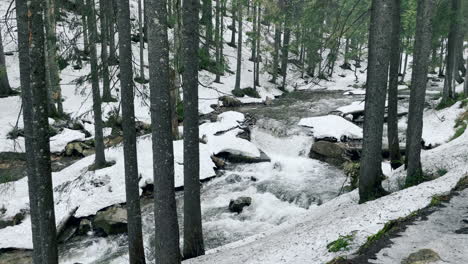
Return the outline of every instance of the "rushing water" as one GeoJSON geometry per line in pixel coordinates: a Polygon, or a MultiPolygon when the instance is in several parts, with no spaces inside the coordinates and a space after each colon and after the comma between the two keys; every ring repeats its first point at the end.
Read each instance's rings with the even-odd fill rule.
{"type": "MultiPolygon", "coordinates": [[[[232,110],[238,111],[254,116],[257,121],[251,132],[251,141],[271,158],[271,162],[232,165],[218,177],[202,185],[201,195],[205,248],[211,249],[237,241],[253,235],[268,231],[306,213],[309,208],[316,206],[337,196],[345,180],[344,174],[338,169],[307,157],[314,140],[309,130],[296,125],[300,118],[312,116],[325,115],[339,107],[364,98],[357,96],[343,96],[341,92],[316,91],[312,92],[301,91],[291,93],[274,101],[271,106],[256,105],[244,106],[232,110]],[[229,201],[242,196],[252,197],[252,204],[239,214],[230,212],[228,208],[229,201]]],[[[91,236],[74,238],[61,247],[61,263],[128,263],[126,235],[103,238],[91,236]]],[[[154,220],[152,200],[146,198],[142,203],[143,230],[147,259],[153,261],[154,220]]],[[[178,192],[176,197],[180,227],[182,227],[183,213],[183,192],[178,192]]]]}

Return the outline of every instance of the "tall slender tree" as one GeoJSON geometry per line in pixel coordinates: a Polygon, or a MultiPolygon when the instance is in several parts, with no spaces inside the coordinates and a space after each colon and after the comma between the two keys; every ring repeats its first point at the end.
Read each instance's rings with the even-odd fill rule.
{"type": "Polygon", "coordinates": [[[216,0],[215,13],[215,49],[216,69],[216,73],[215,82],[220,83],[221,69],[221,53],[220,55],[221,50],[220,48],[223,44],[221,38],[222,38],[221,33],[221,24],[220,26],[221,20],[221,11],[220,0],[216,0]]]}
{"type": "Polygon", "coordinates": [[[17,0],[17,15],[19,29],[24,31],[18,33],[19,39],[20,61],[20,71],[23,94],[25,131],[30,133],[26,138],[27,157],[28,176],[31,213],[32,225],[34,253],[33,258],[34,263],[47,263],[54,264],[58,263],[57,237],[56,232],[54,204],[51,172],[49,138],[48,113],[48,94],[46,82],[44,21],[43,19],[45,4],[44,0],[32,1],[17,0]]]}
{"type": "Polygon", "coordinates": [[[237,11],[238,31],[238,35],[237,54],[237,58],[236,75],[234,91],[236,94],[240,94],[241,73],[242,67],[242,26],[243,22],[242,13],[242,2],[241,0],[237,0],[237,11]]]}
{"type": "Polygon", "coordinates": [[[369,52],[367,78],[367,84],[365,102],[363,147],[360,171],[359,186],[360,202],[364,202],[375,199],[381,196],[385,193],[381,185],[381,162],[382,138],[384,117],[385,103],[386,96],[391,36],[391,28],[392,14],[392,9],[387,0],[372,0],[371,15],[369,38],[369,52]]]}
{"type": "Polygon", "coordinates": [[[143,24],[144,26],[143,15],[143,5],[142,1],[145,1],[143,0],[138,0],[138,16],[139,36],[139,40],[140,48],[139,52],[140,64],[140,74],[139,78],[142,83],[146,82],[145,81],[144,62],[144,50],[145,46],[144,37],[143,24]]]}
{"type": "Polygon", "coordinates": [[[276,23],[275,26],[274,48],[273,54],[272,69],[272,78],[271,82],[274,83],[276,83],[278,74],[278,68],[279,56],[281,37],[281,27],[280,23],[276,23]]]}
{"type": "Polygon", "coordinates": [[[198,104],[198,73],[199,61],[197,56],[199,44],[199,21],[198,17],[199,9],[199,0],[183,0],[183,65],[185,65],[183,73],[184,124],[184,225],[183,258],[190,258],[205,254],[202,229],[200,197],[200,177],[199,172],[200,168],[199,151],[199,127],[198,104]]]}
{"type": "Polygon", "coordinates": [[[447,51],[447,56],[446,60],[447,62],[443,93],[442,101],[446,101],[450,98],[454,97],[454,82],[455,74],[458,69],[456,69],[457,61],[457,45],[460,28],[460,22],[461,0],[451,0],[451,16],[450,29],[448,38],[447,51]]]}
{"type": "Polygon", "coordinates": [[[101,58],[103,89],[102,102],[110,102],[114,101],[111,94],[110,83],[110,78],[108,56],[108,10],[107,12],[109,0],[99,0],[100,16],[101,43],[101,58]]]}
{"type": "Polygon", "coordinates": [[[96,47],[97,37],[97,33],[95,11],[95,5],[94,0],[86,0],[87,19],[89,32],[89,48],[90,52],[91,74],[92,89],[93,107],[94,117],[95,139],[95,168],[100,168],[105,167],[106,163],[104,151],[103,132],[102,112],[101,105],[101,97],[99,85],[99,73],[97,55],[96,47]]]}
{"type": "Polygon", "coordinates": [[[167,30],[168,26],[166,2],[157,0],[147,0],[146,4],[148,20],[146,20],[148,24],[150,90],[152,131],[155,196],[154,203],[155,211],[156,241],[155,245],[156,263],[163,264],[167,264],[180,263],[179,234],[176,206],[174,184],[174,159],[171,126],[169,62],[169,47],[167,30]]]}
{"type": "Polygon", "coordinates": [[[141,212],[139,196],[139,181],[137,157],[137,149],[134,108],[134,91],[132,60],[131,37],[130,10],[129,0],[119,0],[118,5],[118,19],[117,19],[119,30],[119,53],[122,112],[122,121],[124,156],[125,178],[127,209],[129,251],[129,262],[132,264],[145,264],[142,230],[141,212]]]}
{"type": "Polygon", "coordinates": [[[237,1],[241,1],[239,0],[232,0],[231,3],[231,10],[232,18],[230,27],[231,31],[231,39],[229,43],[230,46],[232,47],[236,47],[235,36],[236,31],[236,27],[235,23],[237,18],[236,19],[237,13],[237,4],[236,6],[237,1]]]}
{"type": "Polygon", "coordinates": [[[0,97],[8,96],[9,95],[13,93],[9,82],[6,64],[5,59],[3,43],[3,40],[0,31],[0,97]]]}
{"type": "Polygon", "coordinates": [[[47,68],[46,68],[49,91],[51,100],[51,105],[55,103],[57,107],[52,108],[57,111],[56,112],[57,115],[62,116],[63,114],[62,98],[61,93],[60,81],[59,70],[57,56],[57,48],[56,25],[56,0],[46,0],[45,13],[45,31],[47,36],[46,41],[46,58],[47,68]]]}
{"type": "Polygon", "coordinates": [[[390,63],[389,81],[388,98],[388,117],[387,121],[388,129],[388,142],[390,153],[391,166],[395,169],[402,165],[402,159],[399,146],[398,129],[398,81],[399,75],[398,75],[400,60],[400,31],[401,25],[400,12],[400,0],[392,0],[392,31],[391,40],[390,63]]]}
{"type": "Polygon", "coordinates": [[[41,263],[42,251],[40,224],[41,219],[40,214],[38,200],[38,192],[36,191],[38,184],[38,180],[35,174],[36,168],[33,142],[34,138],[33,133],[34,128],[33,119],[32,94],[30,74],[31,74],[31,63],[29,51],[29,36],[28,5],[26,0],[16,0],[16,9],[18,33],[19,66],[20,70],[20,79],[23,110],[23,115],[25,138],[25,144],[27,167],[28,182],[30,209],[32,233],[33,245],[33,251],[32,258],[34,264],[41,263]]]}
{"type": "Polygon", "coordinates": [[[430,62],[431,43],[432,33],[432,14],[435,0],[418,0],[417,12],[416,31],[414,47],[412,75],[411,82],[410,100],[408,118],[408,124],[406,140],[406,156],[407,172],[406,185],[409,186],[417,184],[423,181],[422,169],[420,159],[423,122],[423,114],[426,91],[428,67],[430,62]]]}

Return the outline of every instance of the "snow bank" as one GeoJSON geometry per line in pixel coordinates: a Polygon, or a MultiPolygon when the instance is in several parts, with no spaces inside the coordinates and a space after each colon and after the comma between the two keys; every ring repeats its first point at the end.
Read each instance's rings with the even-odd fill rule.
{"type": "Polygon", "coordinates": [[[337,139],[339,142],[343,136],[352,139],[362,139],[363,135],[362,128],[343,118],[335,115],[329,115],[325,116],[313,117],[308,118],[304,118],[300,120],[299,125],[312,128],[313,133],[315,138],[322,138],[331,137],[337,139]]]}
{"type": "Polygon", "coordinates": [[[66,128],[63,131],[51,138],[50,139],[50,151],[53,153],[59,153],[63,151],[69,142],[77,141],[81,141],[85,139],[85,135],[81,132],[76,130],[73,130],[66,128]]]}
{"type": "MultiPolygon", "coordinates": [[[[70,166],[59,172],[53,173],[54,197],[55,202],[56,222],[60,224],[72,210],[78,208],[74,215],[76,217],[83,217],[96,214],[97,211],[111,205],[125,202],[125,179],[124,170],[123,147],[120,145],[113,148],[106,149],[106,160],[115,161],[116,165],[96,171],[89,171],[88,167],[94,162],[94,155],[82,159],[70,166]]],[[[29,205],[27,178],[14,182],[0,185],[0,207],[4,207],[7,211],[1,217],[6,219],[12,217],[22,209],[28,209],[29,205]]],[[[0,248],[32,248],[30,221],[27,217],[20,225],[0,229],[0,248]]],[[[140,187],[153,183],[153,172],[152,145],[150,135],[138,138],[138,154],[139,172],[141,176],[140,187]]],[[[204,179],[215,175],[213,162],[210,157],[211,153],[207,145],[200,143],[200,178],[204,179]]],[[[175,183],[175,187],[183,186],[183,141],[174,141],[175,183]]]]}
{"type": "Polygon", "coordinates": [[[365,102],[363,101],[355,101],[357,102],[352,102],[350,105],[344,106],[338,108],[337,111],[341,112],[345,115],[350,114],[361,112],[363,112],[365,108],[365,102]]]}
{"type": "Polygon", "coordinates": [[[306,215],[279,228],[209,251],[207,255],[198,258],[185,261],[184,263],[302,263],[325,263],[339,255],[351,254],[367,241],[368,237],[378,232],[389,221],[404,217],[419,209],[423,208],[430,204],[432,196],[446,193],[453,189],[461,178],[468,174],[468,156],[468,133],[446,144],[446,148],[459,148],[455,153],[440,147],[425,153],[422,158],[425,169],[434,168],[437,164],[432,163],[434,159],[445,160],[451,164],[451,168],[446,175],[435,180],[396,192],[382,198],[362,204],[357,203],[359,199],[357,191],[345,194],[329,202],[308,211],[306,215]],[[341,236],[352,235],[354,238],[348,250],[334,253],[328,251],[327,244],[337,239],[341,236]]]}

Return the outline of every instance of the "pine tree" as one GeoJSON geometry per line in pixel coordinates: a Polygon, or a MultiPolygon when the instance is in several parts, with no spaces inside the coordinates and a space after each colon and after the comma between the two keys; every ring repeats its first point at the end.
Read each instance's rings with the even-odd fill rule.
{"type": "Polygon", "coordinates": [[[130,13],[129,0],[119,0],[118,5],[119,10],[118,14],[119,40],[119,53],[122,112],[123,145],[124,151],[125,179],[126,192],[128,229],[129,252],[129,262],[133,264],[145,264],[142,230],[141,212],[139,196],[139,179],[137,157],[137,149],[134,108],[134,91],[131,40],[131,34],[130,13]]]}
{"type": "Polygon", "coordinates": [[[167,264],[180,263],[179,234],[176,206],[174,184],[174,159],[171,129],[171,122],[169,54],[167,10],[165,1],[153,0],[146,0],[146,9],[153,11],[147,12],[148,34],[149,68],[150,86],[153,156],[155,196],[154,200],[156,241],[155,246],[156,263],[163,264],[167,264]]]}
{"type": "Polygon", "coordinates": [[[432,27],[432,15],[434,4],[434,0],[418,0],[417,14],[416,33],[414,47],[412,74],[411,82],[412,86],[410,93],[410,100],[408,118],[408,125],[406,139],[406,154],[407,172],[406,185],[411,186],[419,183],[423,181],[423,174],[420,159],[423,122],[423,115],[427,81],[427,77],[431,47],[432,27]]]}
{"type": "Polygon", "coordinates": [[[101,97],[99,85],[99,75],[97,55],[96,47],[97,37],[97,33],[95,11],[95,5],[94,0],[86,0],[87,19],[89,32],[89,48],[90,52],[91,74],[92,89],[93,105],[94,119],[95,137],[95,161],[94,168],[97,169],[106,166],[105,154],[104,153],[103,130],[102,114],[101,103],[101,97]]]}
{"type": "Polygon", "coordinates": [[[400,0],[392,0],[392,30],[390,58],[389,86],[388,93],[388,117],[387,121],[388,127],[388,142],[390,154],[390,159],[392,168],[395,169],[402,165],[402,159],[399,146],[398,129],[398,73],[400,62],[400,29],[401,25],[400,20],[400,0]]]}
{"type": "Polygon", "coordinates": [[[185,259],[199,256],[205,254],[204,247],[201,216],[200,193],[200,179],[199,172],[200,168],[199,151],[199,127],[198,104],[198,69],[199,25],[198,15],[199,9],[199,0],[184,0],[183,5],[183,58],[184,71],[183,76],[184,122],[184,231],[183,256],[185,259]]]}
{"type": "Polygon", "coordinates": [[[363,144],[360,171],[359,185],[360,203],[375,199],[381,196],[385,193],[381,185],[382,138],[386,95],[387,91],[387,84],[391,36],[391,28],[392,14],[391,6],[384,0],[372,0],[371,18],[369,36],[369,51],[366,94],[365,103],[363,144]]]}
{"type": "Polygon", "coordinates": [[[236,75],[234,91],[234,94],[241,94],[240,90],[242,63],[242,26],[243,22],[242,13],[242,2],[241,0],[237,0],[237,11],[238,31],[238,35],[237,54],[237,58],[236,75]]]}
{"type": "Polygon", "coordinates": [[[12,94],[13,92],[10,86],[6,65],[4,51],[3,44],[3,40],[0,32],[0,97],[4,97],[12,94]]]}

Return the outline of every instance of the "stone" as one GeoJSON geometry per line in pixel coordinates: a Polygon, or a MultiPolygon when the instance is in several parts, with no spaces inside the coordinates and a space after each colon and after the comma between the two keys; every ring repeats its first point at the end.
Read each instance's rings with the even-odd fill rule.
{"type": "Polygon", "coordinates": [[[400,263],[402,264],[427,264],[434,263],[441,260],[439,254],[431,249],[421,249],[416,252],[412,253],[406,258],[400,263]]]}
{"type": "Polygon", "coordinates": [[[341,166],[345,162],[349,160],[349,157],[347,157],[345,145],[341,143],[337,143],[326,141],[316,141],[312,146],[309,156],[311,158],[320,160],[336,166],[341,166]]]}
{"type": "Polygon", "coordinates": [[[249,157],[241,155],[234,154],[226,152],[222,152],[216,155],[219,159],[220,158],[224,159],[232,163],[253,163],[270,162],[271,158],[267,156],[267,154],[260,150],[260,157],[249,157]]]}
{"type": "Polygon", "coordinates": [[[82,219],[79,224],[78,229],[76,233],[78,235],[87,235],[92,229],[92,224],[90,220],[86,219],[82,219]]]}
{"type": "Polygon", "coordinates": [[[273,99],[268,96],[267,96],[264,102],[265,105],[268,106],[272,105],[273,103],[273,99]]]}
{"type": "Polygon", "coordinates": [[[224,160],[213,155],[212,154],[211,158],[214,163],[216,167],[216,168],[221,169],[225,167],[226,163],[224,160]]]}
{"type": "Polygon", "coordinates": [[[0,263],[5,264],[31,264],[32,262],[32,250],[12,249],[11,250],[3,251],[0,255],[0,263]]]}
{"type": "Polygon", "coordinates": [[[218,99],[222,102],[222,103],[224,107],[237,107],[242,105],[242,102],[239,100],[233,97],[229,96],[223,96],[218,99]]]}
{"type": "Polygon", "coordinates": [[[242,212],[244,207],[250,206],[252,202],[252,198],[250,197],[240,197],[238,198],[230,201],[229,206],[229,210],[232,212],[240,213],[242,212]]]}
{"type": "Polygon", "coordinates": [[[125,208],[118,206],[114,206],[102,211],[98,212],[96,216],[93,221],[93,227],[95,230],[99,230],[103,231],[106,235],[111,235],[125,233],[127,230],[127,212],[125,208]]]}
{"type": "Polygon", "coordinates": [[[240,182],[242,181],[242,177],[240,175],[236,174],[232,174],[228,176],[227,176],[225,180],[227,183],[231,183],[231,184],[235,183],[240,182]]]}

